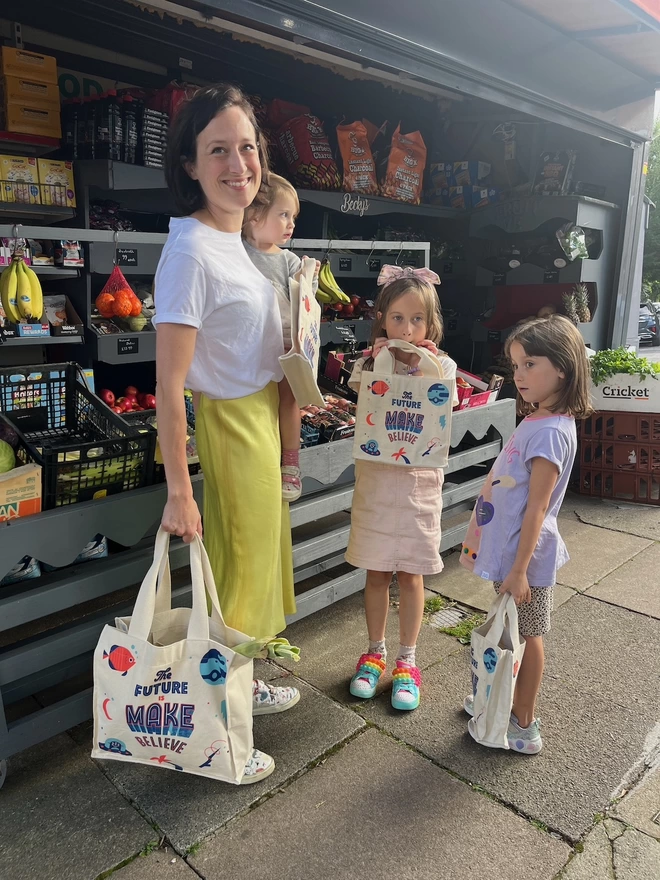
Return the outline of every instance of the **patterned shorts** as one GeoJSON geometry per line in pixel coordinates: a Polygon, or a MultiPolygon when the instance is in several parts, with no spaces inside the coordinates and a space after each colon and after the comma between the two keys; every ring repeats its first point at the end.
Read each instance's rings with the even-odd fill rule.
{"type": "MultiPolygon", "coordinates": [[[[533,637],[542,636],[549,632],[551,628],[551,615],[554,605],[554,587],[531,587],[531,603],[522,603],[517,606],[520,635],[533,637]]],[[[498,595],[503,582],[494,582],[494,589],[498,595]]]]}

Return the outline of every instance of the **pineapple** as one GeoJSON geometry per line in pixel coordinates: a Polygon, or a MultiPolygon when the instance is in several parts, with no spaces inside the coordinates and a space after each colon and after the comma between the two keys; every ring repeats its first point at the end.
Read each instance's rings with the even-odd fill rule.
{"type": "Polygon", "coordinates": [[[589,306],[589,291],[585,284],[576,284],[575,289],[574,296],[577,314],[578,318],[581,323],[589,323],[591,320],[591,314],[589,306]]]}
{"type": "Polygon", "coordinates": [[[567,316],[576,326],[580,320],[578,316],[575,294],[573,293],[569,294],[565,293],[562,298],[563,299],[564,309],[567,316]]]}

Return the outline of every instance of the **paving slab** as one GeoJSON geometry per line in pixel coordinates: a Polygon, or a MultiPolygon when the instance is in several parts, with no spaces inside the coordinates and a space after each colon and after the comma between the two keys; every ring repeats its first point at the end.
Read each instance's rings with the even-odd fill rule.
{"type": "Polygon", "coordinates": [[[382,880],[436,880],[441,877],[463,880],[482,876],[494,880],[513,880],[518,877],[550,880],[566,861],[570,850],[564,843],[536,830],[527,822],[380,733],[371,730],[350,742],[325,762],[209,840],[189,860],[204,880],[234,880],[245,873],[246,853],[250,854],[250,876],[351,880],[373,877],[382,880]]]}
{"type": "Polygon", "coordinates": [[[621,503],[575,495],[569,495],[565,500],[563,510],[573,512],[582,522],[607,529],[654,540],[660,540],[660,507],[653,505],[644,505],[621,503]]]}
{"type": "Polygon", "coordinates": [[[660,877],[660,843],[634,829],[628,829],[623,835],[615,840],[612,844],[614,855],[614,869],[616,880],[649,880],[660,877]]]}
{"type": "Polygon", "coordinates": [[[10,759],[7,779],[0,795],[0,877],[15,880],[90,880],[122,863],[158,840],[158,834],[129,804],[89,758],[65,735],[59,735],[10,759]]]}
{"type": "Polygon", "coordinates": [[[649,540],[631,535],[614,532],[588,525],[577,520],[561,519],[560,530],[571,557],[570,561],[558,571],[557,582],[582,592],[597,583],[610,573],[651,545],[649,540]]]}
{"type": "Polygon", "coordinates": [[[571,602],[559,609],[553,618],[553,627],[546,639],[546,674],[563,681],[574,690],[593,693],[613,703],[634,708],[654,721],[660,718],[660,621],[578,594],[571,602]]]}
{"type": "Polygon", "coordinates": [[[144,856],[139,856],[128,865],[111,875],[113,880],[198,880],[198,876],[176,852],[168,848],[164,850],[158,850],[144,856]]]}
{"type": "Polygon", "coordinates": [[[421,706],[413,713],[396,713],[385,694],[361,711],[368,721],[418,749],[438,764],[483,787],[498,798],[574,840],[578,840],[592,825],[594,813],[603,810],[627,771],[641,758],[652,722],[635,710],[612,704],[609,699],[590,693],[586,696],[579,688],[548,678],[543,682],[538,712],[543,724],[544,750],[537,756],[522,756],[513,752],[488,749],[478,746],[467,733],[467,717],[460,708],[470,685],[469,649],[447,658],[424,674],[421,706]]]}
{"type": "Polygon", "coordinates": [[[575,855],[561,875],[561,880],[615,880],[613,869],[613,855],[611,843],[602,823],[595,825],[591,832],[585,838],[583,851],[575,855]]]}
{"type": "Polygon", "coordinates": [[[660,543],[652,543],[643,551],[614,571],[587,591],[588,595],[634,611],[660,619],[660,543]]]}
{"type": "MultiPolygon", "coordinates": [[[[291,643],[301,648],[301,660],[297,665],[287,661],[279,661],[284,667],[294,670],[296,674],[333,699],[349,705],[357,705],[364,702],[351,696],[348,687],[358,659],[369,645],[363,606],[363,594],[359,593],[345,599],[288,627],[285,634],[291,643]]],[[[456,640],[425,624],[421,630],[417,645],[417,664],[423,669],[460,648],[456,640]]],[[[388,648],[388,665],[392,666],[398,647],[398,611],[391,606],[386,633],[388,648]]],[[[379,681],[378,692],[391,688],[391,668],[379,681]]],[[[393,601],[397,600],[397,592],[392,588],[391,595],[393,601]]]]}
{"type": "MultiPolygon", "coordinates": [[[[459,554],[452,554],[445,562],[445,568],[442,573],[425,578],[425,587],[430,591],[472,608],[485,612],[491,607],[495,597],[492,582],[477,577],[462,567],[459,561],[459,554]]],[[[558,584],[555,588],[554,604],[555,610],[568,601],[575,595],[575,590],[558,584]]]]}
{"type": "Polygon", "coordinates": [[[350,737],[364,726],[363,720],[355,713],[339,705],[291,675],[285,679],[301,690],[301,701],[288,712],[254,718],[254,738],[256,746],[274,757],[276,764],[275,772],[262,782],[244,786],[235,786],[187,774],[115,761],[102,761],[103,770],[121,792],[147,816],[180,854],[184,854],[192,846],[286,781],[328,750],[350,737]]]}
{"type": "Polygon", "coordinates": [[[618,804],[614,812],[616,816],[648,835],[660,840],[660,767],[656,767],[654,771],[648,774],[637,787],[618,804]],[[657,821],[652,820],[657,816],[657,821]]]}

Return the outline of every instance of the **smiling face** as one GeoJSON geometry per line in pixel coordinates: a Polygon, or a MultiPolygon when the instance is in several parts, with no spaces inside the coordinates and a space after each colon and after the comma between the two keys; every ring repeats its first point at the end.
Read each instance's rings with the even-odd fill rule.
{"type": "Polygon", "coordinates": [[[298,211],[296,201],[291,194],[284,192],[278,195],[271,206],[261,218],[250,221],[250,236],[258,247],[279,246],[286,244],[291,239],[295,226],[295,221],[298,211]]]}
{"type": "Polygon", "coordinates": [[[565,378],[565,374],[555,366],[549,358],[544,356],[529,356],[519,342],[515,341],[510,346],[509,354],[513,367],[515,384],[520,395],[526,403],[536,404],[541,409],[546,409],[554,404],[562,388],[565,378]]]}
{"type": "MultiPolygon", "coordinates": [[[[383,328],[388,339],[400,339],[416,345],[426,338],[427,328],[427,311],[423,299],[417,292],[412,291],[402,295],[393,301],[384,317],[383,328]]],[[[381,318],[381,312],[377,316],[381,318]]]]}
{"type": "Polygon", "coordinates": [[[225,231],[240,231],[244,211],[253,201],[261,184],[261,168],[254,127],[241,107],[233,106],[218,113],[197,137],[195,161],[186,164],[186,170],[190,177],[198,182],[204,195],[207,210],[225,231]]]}

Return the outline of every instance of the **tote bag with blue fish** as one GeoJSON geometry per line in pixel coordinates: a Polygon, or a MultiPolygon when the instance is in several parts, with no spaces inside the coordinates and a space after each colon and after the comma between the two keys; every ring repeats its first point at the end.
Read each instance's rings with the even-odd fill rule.
{"type": "Polygon", "coordinates": [[[190,546],[190,566],[192,578],[192,608],[171,608],[171,588],[169,558],[169,536],[161,529],[156,536],[154,561],[141,586],[132,616],[105,626],[94,653],[94,757],[135,763],[190,773],[236,784],[240,783],[253,748],[252,725],[252,685],[254,652],[239,653],[254,641],[224,623],[207,554],[198,535],[190,546]],[[207,595],[211,603],[211,618],[207,609],[207,595]]]}
{"type": "Polygon", "coordinates": [[[359,390],[353,453],[353,458],[405,467],[442,468],[447,466],[451,435],[451,422],[456,379],[444,377],[440,362],[426,350],[400,340],[390,340],[387,347],[382,349],[375,358],[372,372],[363,370],[359,390]],[[392,347],[412,352],[419,356],[422,375],[396,375],[392,347]]]}

